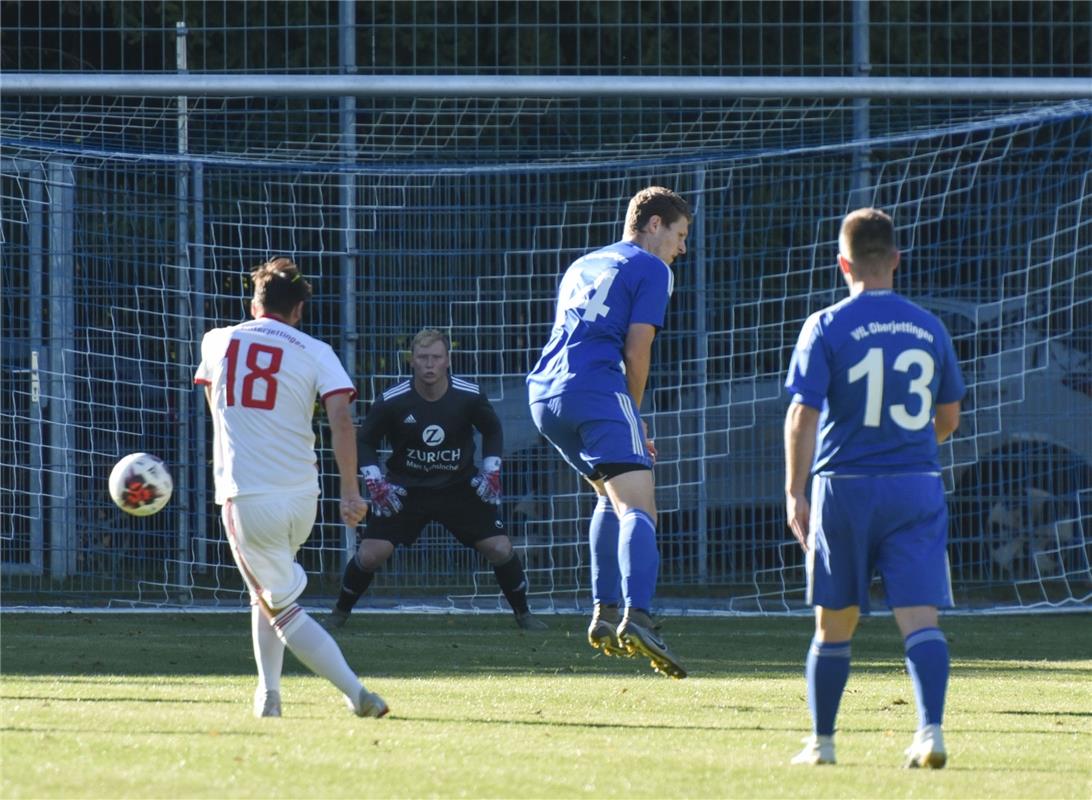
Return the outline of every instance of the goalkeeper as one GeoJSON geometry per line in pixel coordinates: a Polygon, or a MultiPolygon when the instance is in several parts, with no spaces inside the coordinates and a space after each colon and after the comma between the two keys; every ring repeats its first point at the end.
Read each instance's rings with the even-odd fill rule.
{"type": "Polygon", "coordinates": [[[441,523],[464,545],[474,548],[491,563],[500,588],[513,611],[518,626],[525,630],[542,630],[548,626],[528,609],[526,574],[498,515],[501,493],[500,473],[503,438],[502,427],[492,406],[476,385],[449,375],[449,339],[436,329],[423,329],[412,339],[412,378],[389,387],[372,405],[358,433],[361,469],[371,500],[369,520],[357,549],[345,569],[338,601],[324,622],[327,630],[343,627],[352,609],[397,545],[412,545],[430,520],[441,523]],[[474,470],[474,428],[482,434],[483,454],[481,470],[474,470]],[[379,466],[378,448],[385,438],[392,448],[385,477],[379,466]]]}

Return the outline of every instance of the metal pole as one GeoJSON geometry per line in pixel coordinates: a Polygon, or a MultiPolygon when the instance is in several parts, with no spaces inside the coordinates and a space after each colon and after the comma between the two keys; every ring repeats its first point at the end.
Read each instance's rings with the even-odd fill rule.
{"type": "Polygon", "coordinates": [[[48,168],[48,183],[50,195],[49,234],[49,344],[46,368],[48,375],[46,400],[48,424],[47,435],[48,447],[44,465],[48,472],[48,493],[50,504],[50,576],[57,581],[75,572],[77,558],[75,488],[74,466],[68,463],[69,454],[76,452],[68,440],[68,425],[73,415],[73,386],[66,363],[66,355],[73,350],[75,338],[74,261],[75,189],[72,165],[62,161],[53,161],[48,168]]]}
{"type": "MultiPolygon", "coordinates": [[[[29,469],[31,473],[31,481],[28,486],[31,502],[39,505],[30,515],[30,567],[34,575],[41,575],[44,565],[43,551],[44,537],[43,527],[45,488],[42,484],[43,466],[43,418],[40,385],[40,358],[44,347],[42,314],[31,313],[29,323],[30,378],[30,400],[28,430],[29,469]]],[[[29,201],[28,215],[29,273],[30,309],[43,308],[44,229],[42,168],[36,164],[28,179],[29,201]]]]}
{"type": "MultiPolygon", "coordinates": [[[[866,144],[870,136],[870,100],[866,97],[856,97],[853,104],[854,139],[861,144],[854,149],[854,165],[849,203],[849,210],[872,205],[870,165],[871,148],[866,144]]],[[[870,54],[870,25],[868,0],[854,0],[853,9],[853,68],[855,77],[868,80],[871,71],[870,54]]]]}
{"type": "MultiPolygon", "coordinates": [[[[177,163],[176,204],[177,268],[177,291],[175,304],[179,383],[183,387],[188,387],[189,375],[181,374],[186,367],[182,354],[188,351],[193,338],[191,322],[192,317],[189,252],[189,188],[190,166],[184,157],[177,163]]],[[[176,583],[180,593],[191,588],[190,568],[192,563],[190,547],[189,515],[194,503],[191,491],[181,491],[175,499],[174,510],[177,539],[176,583]]],[[[179,392],[177,407],[177,434],[173,464],[183,489],[192,487],[192,482],[187,479],[193,467],[191,463],[191,405],[192,391],[185,389],[179,392]]],[[[186,96],[177,96],[177,148],[180,156],[188,155],[188,101],[186,96]]],[[[187,75],[187,30],[185,22],[176,22],[176,67],[179,75],[187,75]]]]}
{"type": "MultiPolygon", "coordinates": [[[[193,535],[196,540],[196,551],[192,557],[203,573],[208,563],[208,550],[207,477],[207,428],[204,415],[205,402],[199,394],[197,401],[192,402],[193,436],[194,446],[191,452],[193,457],[192,474],[194,478],[193,506],[195,514],[193,535]]],[[[205,221],[204,164],[195,161],[192,165],[193,222],[192,273],[194,306],[192,310],[193,318],[200,321],[200,330],[205,330],[205,254],[204,225],[205,221]]]]}
{"type": "MultiPolygon", "coordinates": [[[[706,299],[707,291],[707,276],[706,243],[703,239],[705,227],[703,223],[706,170],[701,166],[696,173],[695,179],[692,238],[695,243],[695,261],[693,272],[695,280],[696,355],[697,366],[696,391],[704,393],[708,382],[708,340],[706,299]]],[[[708,581],[708,493],[705,469],[707,454],[707,444],[706,440],[708,404],[703,402],[701,412],[697,417],[697,455],[698,483],[696,543],[697,547],[697,570],[700,583],[704,586],[708,581]]]]}
{"type": "MultiPolygon", "coordinates": [[[[358,339],[356,262],[357,246],[355,203],[356,176],[350,170],[342,170],[339,179],[339,214],[342,233],[341,276],[340,286],[341,300],[341,343],[342,357],[352,379],[357,379],[356,349],[358,339]]],[[[344,76],[353,76],[356,72],[356,49],[355,0],[339,0],[339,68],[344,76]]],[[[342,95],[339,102],[340,112],[340,146],[344,164],[354,164],[357,158],[356,123],[356,104],[354,95],[342,95]]],[[[351,554],[350,549],[355,542],[355,532],[344,527],[343,559],[338,569],[343,569],[351,554]]]]}
{"type": "Polygon", "coordinates": [[[841,99],[849,97],[894,98],[950,98],[1024,100],[1092,99],[1092,82],[1086,78],[954,78],[862,77],[558,76],[499,75],[495,76],[420,75],[262,75],[106,73],[4,73],[0,96],[72,95],[77,96],[172,96],[176,95],[232,97],[251,96],[308,97],[339,96],[392,97],[542,97],[554,98],[645,97],[727,97],[841,99]]]}

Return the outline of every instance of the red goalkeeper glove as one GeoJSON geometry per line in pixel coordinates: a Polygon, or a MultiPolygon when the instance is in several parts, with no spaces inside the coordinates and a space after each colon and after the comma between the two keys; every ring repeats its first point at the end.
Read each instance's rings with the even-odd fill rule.
{"type": "Polygon", "coordinates": [[[384,478],[378,466],[370,465],[364,467],[360,470],[370,497],[373,511],[380,516],[389,517],[398,513],[402,509],[403,504],[400,498],[406,495],[406,489],[399,485],[387,482],[384,478]]]}

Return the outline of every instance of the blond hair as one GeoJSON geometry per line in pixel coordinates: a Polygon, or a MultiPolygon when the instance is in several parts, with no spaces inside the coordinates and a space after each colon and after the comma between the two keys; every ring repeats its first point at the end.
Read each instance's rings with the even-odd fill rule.
{"type": "Polygon", "coordinates": [[[411,355],[419,347],[426,347],[437,341],[443,342],[446,351],[450,351],[450,340],[448,336],[440,330],[432,328],[424,328],[415,335],[411,343],[411,355]]]}

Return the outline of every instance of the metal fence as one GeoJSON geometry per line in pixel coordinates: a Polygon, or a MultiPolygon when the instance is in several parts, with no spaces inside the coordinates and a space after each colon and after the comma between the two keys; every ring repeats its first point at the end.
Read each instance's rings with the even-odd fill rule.
{"type": "MultiPolygon", "coordinates": [[[[832,260],[837,221],[849,206],[872,202],[894,211],[906,257],[902,289],[925,300],[951,327],[972,387],[964,428],[945,455],[953,513],[953,563],[962,601],[978,603],[1088,602],[1092,444],[1088,431],[1092,308],[1089,104],[970,99],[498,97],[131,97],[122,80],[109,96],[2,98],[3,296],[3,580],[7,597],[166,603],[240,600],[240,588],[209,505],[206,419],[190,383],[201,331],[244,316],[244,270],[273,252],[293,254],[319,288],[307,329],[336,345],[367,399],[404,372],[405,342],[422,325],[442,325],[454,334],[454,370],[481,381],[507,424],[507,516],[530,569],[538,602],[580,603],[586,583],[582,524],[589,500],[529,426],[520,380],[545,337],[558,274],[577,254],[617,238],[625,200],[648,181],[674,185],[699,208],[691,256],[681,264],[670,316],[657,350],[650,395],[662,456],[658,474],[664,593],[717,596],[720,607],[773,611],[800,604],[803,572],[780,511],[780,382],[797,328],[806,314],[838,296],[832,260]],[[179,491],[167,512],[144,522],[124,517],[104,495],[104,477],[118,455],[144,448],[170,460],[179,491]]],[[[220,73],[466,75],[1088,77],[1092,15],[1086,4],[1050,3],[572,3],[391,3],[357,4],[186,3],[184,21],[168,17],[174,4],[65,5],[10,3],[3,7],[4,72],[104,70],[220,73]]],[[[380,575],[379,596],[445,595],[451,603],[497,603],[489,571],[436,530],[380,575]]],[[[323,523],[303,556],[318,592],[331,589],[345,551],[339,525],[323,523]]]]}

